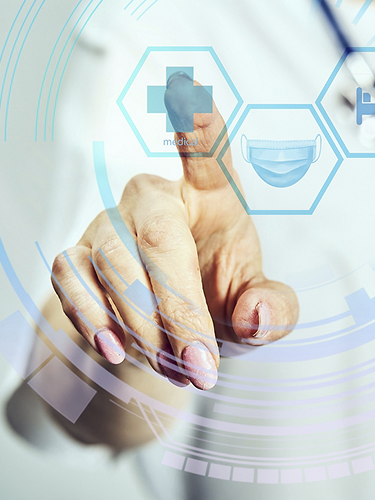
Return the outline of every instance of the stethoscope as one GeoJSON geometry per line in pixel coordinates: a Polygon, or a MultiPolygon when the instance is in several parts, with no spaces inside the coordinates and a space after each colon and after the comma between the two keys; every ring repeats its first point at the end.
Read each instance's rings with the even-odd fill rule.
{"type": "Polygon", "coordinates": [[[320,5],[329,24],[341,48],[348,53],[345,61],[345,65],[351,76],[351,80],[340,92],[340,96],[343,106],[342,120],[348,120],[348,124],[352,126],[353,132],[357,133],[361,144],[367,148],[375,148],[375,113],[372,112],[375,106],[375,76],[362,53],[352,49],[352,45],[343,30],[336,16],[326,0],[316,0],[320,5]],[[359,117],[361,114],[358,108],[358,98],[359,94],[365,102],[360,103],[363,107],[367,106],[369,113],[359,117]],[[362,121],[359,127],[357,120],[362,121]],[[360,88],[362,92],[358,91],[360,88]]]}

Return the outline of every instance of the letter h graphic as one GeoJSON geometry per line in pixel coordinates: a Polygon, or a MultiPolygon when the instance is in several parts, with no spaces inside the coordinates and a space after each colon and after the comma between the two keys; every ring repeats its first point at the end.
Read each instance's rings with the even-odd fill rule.
{"type": "Polygon", "coordinates": [[[371,97],[370,93],[365,92],[364,93],[362,87],[357,88],[357,93],[356,98],[357,96],[356,107],[356,121],[358,125],[362,124],[364,115],[375,115],[375,103],[371,103],[371,97]]]}

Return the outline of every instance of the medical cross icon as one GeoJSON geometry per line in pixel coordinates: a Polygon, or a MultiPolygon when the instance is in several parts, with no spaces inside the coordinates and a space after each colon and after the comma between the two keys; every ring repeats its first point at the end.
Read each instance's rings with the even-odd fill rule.
{"type": "Polygon", "coordinates": [[[194,103],[194,107],[190,108],[188,112],[188,116],[186,116],[186,109],[182,106],[184,118],[178,126],[178,131],[172,124],[164,101],[164,97],[167,86],[147,86],[147,113],[166,113],[166,132],[194,132],[194,113],[212,113],[213,109],[212,86],[194,86],[194,67],[166,67],[166,80],[168,85],[168,81],[171,75],[179,72],[183,72],[188,76],[190,80],[186,79],[184,88],[185,90],[183,97],[194,103]]]}

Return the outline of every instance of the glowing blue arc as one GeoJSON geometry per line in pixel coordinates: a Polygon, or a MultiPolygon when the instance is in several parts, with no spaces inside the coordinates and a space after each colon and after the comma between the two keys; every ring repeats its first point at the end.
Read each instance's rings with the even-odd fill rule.
{"type": "Polygon", "coordinates": [[[74,32],[75,29],[85,13],[91,4],[94,0],[90,0],[89,4],[86,7],[77,20],[72,29],[64,45],[56,65],[55,70],[53,74],[49,92],[47,100],[45,116],[44,135],[44,141],[46,141],[47,129],[47,122],[49,107],[50,100],[53,86],[58,69],[60,62],[71,37],[74,32]]]}
{"type": "Polygon", "coordinates": [[[64,25],[57,39],[53,48],[47,64],[45,72],[43,78],[39,95],[37,107],[36,121],[35,130],[35,141],[37,141],[38,129],[39,113],[42,95],[45,82],[49,67],[58,44],[61,38],[64,31],[72,17],[83,0],[80,0],[70,15],[68,19],[64,25]]]}
{"type": "Polygon", "coordinates": [[[13,72],[11,79],[6,108],[5,120],[4,139],[6,142],[7,138],[7,128],[9,108],[13,83],[18,64],[24,47],[26,41],[33,25],[40,11],[46,0],[43,0],[30,24],[23,41],[20,49],[18,55],[13,72]]]}
{"type": "Polygon", "coordinates": [[[52,142],[54,139],[55,119],[58,100],[59,95],[63,78],[69,61],[73,51],[79,38],[81,34],[93,15],[99,7],[103,2],[105,0],[100,0],[85,22],[78,34],[69,53],[62,72],[56,94],[52,120],[52,142]]]}

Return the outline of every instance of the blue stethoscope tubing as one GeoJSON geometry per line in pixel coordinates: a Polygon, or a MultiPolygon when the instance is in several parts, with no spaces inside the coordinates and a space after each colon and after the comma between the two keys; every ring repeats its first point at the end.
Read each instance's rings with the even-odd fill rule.
{"type": "MultiPolygon", "coordinates": [[[[334,33],[339,44],[344,51],[346,51],[347,55],[354,53],[356,53],[357,57],[362,59],[366,65],[367,69],[371,71],[372,77],[372,87],[375,87],[375,76],[373,72],[369,67],[365,59],[361,53],[356,50],[350,40],[347,36],[342,29],[338,20],[333,10],[328,3],[327,0],[315,0],[321,7],[324,14],[334,33]]],[[[352,71],[349,66],[348,68],[352,75],[354,80],[357,81],[356,77],[352,71]]]]}
{"type": "Polygon", "coordinates": [[[352,45],[350,41],[346,35],[343,31],[340,25],[336,16],[326,0],[315,0],[321,7],[325,15],[327,20],[331,26],[332,29],[341,47],[349,53],[353,52],[352,45]]]}

